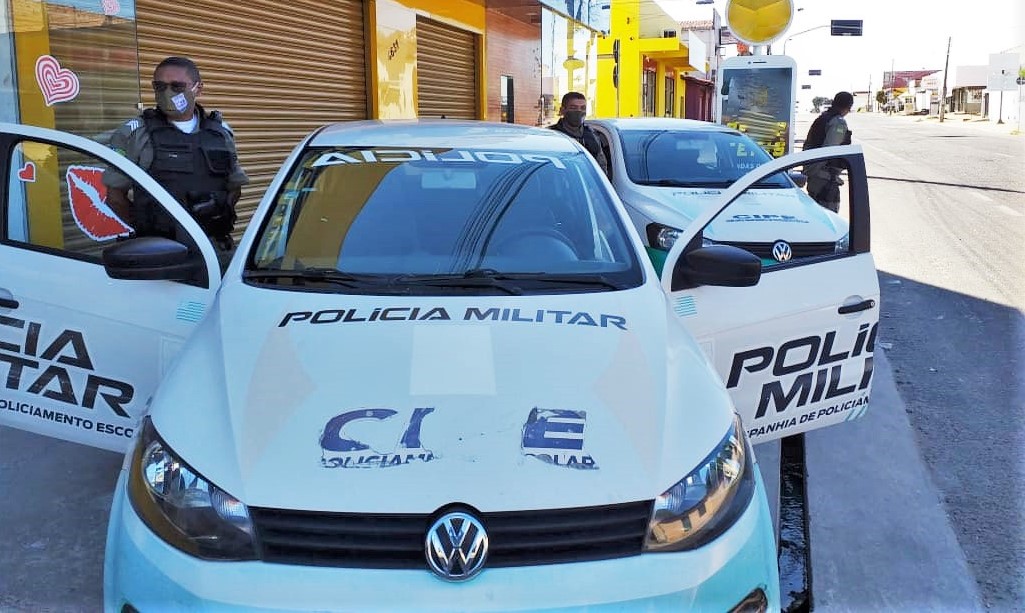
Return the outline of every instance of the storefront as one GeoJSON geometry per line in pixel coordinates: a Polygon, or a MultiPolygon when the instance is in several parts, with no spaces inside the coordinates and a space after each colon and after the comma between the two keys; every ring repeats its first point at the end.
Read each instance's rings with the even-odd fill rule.
{"type": "Polygon", "coordinates": [[[153,67],[168,55],[188,56],[198,63],[205,85],[200,101],[208,110],[219,109],[236,134],[241,162],[252,180],[239,205],[239,228],[243,228],[277,168],[301,138],[319,126],[332,122],[371,118],[409,118],[419,116],[483,118],[485,111],[481,75],[483,62],[484,0],[295,0],[286,4],[264,0],[203,0],[193,3],[162,3],[155,0],[0,0],[0,16],[8,26],[0,42],[0,119],[73,132],[104,142],[113,130],[154,102],[150,84],[153,67]]]}

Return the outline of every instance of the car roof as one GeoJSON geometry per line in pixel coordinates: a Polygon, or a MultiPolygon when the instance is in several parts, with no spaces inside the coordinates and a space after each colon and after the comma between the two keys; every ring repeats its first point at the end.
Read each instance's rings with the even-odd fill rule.
{"type": "Polygon", "coordinates": [[[581,149],[573,140],[559,132],[548,129],[515,124],[474,120],[440,119],[413,119],[409,120],[363,120],[337,123],[325,126],[314,134],[308,146],[314,147],[337,146],[362,146],[385,147],[489,149],[520,151],[577,152],[581,149]]]}
{"type": "Polygon", "coordinates": [[[692,119],[655,117],[633,117],[629,118],[612,118],[592,120],[587,123],[600,123],[618,131],[641,130],[647,131],[654,130],[705,131],[737,133],[737,131],[724,125],[706,121],[692,119]]]}

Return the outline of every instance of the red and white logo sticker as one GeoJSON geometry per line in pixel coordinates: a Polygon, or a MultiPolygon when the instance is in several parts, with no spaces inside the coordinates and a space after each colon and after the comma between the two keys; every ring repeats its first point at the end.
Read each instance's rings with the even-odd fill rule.
{"type": "Polygon", "coordinates": [[[17,175],[19,180],[26,182],[36,182],[36,167],[34,162],[28,161],[19,169],[17,175]]]}
{"type": "Polygon", "coordinates": [[[57,103],[70,101],[78,96],[80,89],[78,76],[72,70],[61,68],[57,59],[49,55],[43,55],[38,58],[35,65],[35,71],[37,82],[42,92],[47,107],[57,103]]]}
{"type": "Polygon", "coordinates": [[[83,166],[70,166],[66,173],[67,183],[73,217],[79,228],[93,240],[102,241],[128,235],[132,229],[120,219],[106,203],[107,190],[102,181],[103,169],[83,166]]]}

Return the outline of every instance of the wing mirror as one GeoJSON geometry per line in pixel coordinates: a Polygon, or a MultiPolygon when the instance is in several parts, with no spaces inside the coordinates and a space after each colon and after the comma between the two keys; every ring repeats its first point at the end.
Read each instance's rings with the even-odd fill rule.
{"type": "Polygon", "coordinates": [[[680,259],[674,273],[673,288],[679,289],[704,285],[731,287],[747,287],[756,285],[759,281],[762,269],[762,263],[759,257],[741,248],[729,245],[711,245],[696,248],[685,253],[680,259]]]}
{"type": "Polygon", "coordinates": [[[102,255],[102,262],[108,276],[115,279],[138,280],[160,280],[189,281],[196,280],[197,273],[205,272],[202,258],[191,252],[186,245],[167,238],[147,236],[125,240],[103,250],[102,255]]]}

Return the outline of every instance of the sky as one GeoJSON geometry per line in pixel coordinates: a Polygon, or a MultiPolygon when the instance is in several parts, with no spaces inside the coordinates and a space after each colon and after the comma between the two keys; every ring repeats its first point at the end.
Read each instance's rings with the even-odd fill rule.
{"type": "MultiPolygon", "coordinates": [[[[944,69],[950,39],[949,76],[954,79],[957,66],[988,64],[989,56],[1025,44],[1025,3],[1021,0],[861,0],[853,1],[821,0],[792,0],[794,9],[791,25],[772,45],[772,54],[785,53],[795,59],[798,69],[798,97],[802,109],[809,105],[812,96],[830,97],[840,90],[855,91],[884,89],[882,72],[892,70],[944,69]],[[863,21],[863,35],[859,37],[833,37],[828,27],[801,32],[830,23],[831,19],[859,19],[863,21]],[[821,69],[822,76],[808,77],[809,69],[821,69]],[[811,90],[800,90],[800,84],[812,84],[811,90]]],[[[713,6],[725,19],[727,0],[714,0],[714,5],[696,5],[694,0],[655,0],[675,19],[711,19],[713,6]]]]}

